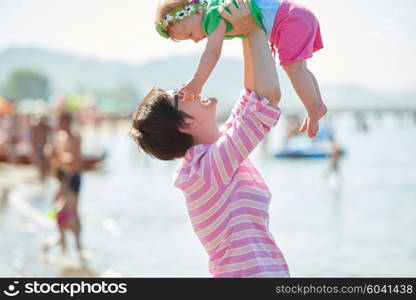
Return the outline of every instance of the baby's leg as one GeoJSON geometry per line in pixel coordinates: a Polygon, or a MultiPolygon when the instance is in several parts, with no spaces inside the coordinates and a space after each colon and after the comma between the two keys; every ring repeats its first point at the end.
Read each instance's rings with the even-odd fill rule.
{"type": "MultiPolygon", "coordinates": [[[[323,105],[324,111],[321,112],[323,113],[321,117],[321,118],[326,114],[327,110],[326,106],[323,103],[320,90],[319,85],[313,73],[308,69],[306,69],[310,75],[314,83],[315,89],[316,92],[320,101],[323,105]]],[[[309,119],[308,121],[308,116],[306,116],[302,125],[300,129],[300,132],[304,132],[307,131],[309,119]]],[[[317,129],[316,134],[318,131],[317,129]]],[[[318,128],[319,130],[319,125],[318,128]]]]}
{"type": "Polygon", "coordinates": [[[299,132],[304,132],[307,130],[309,137],[314,137],[317,133],[319,129],[319,120],[327,113],[327,109],[322,100],[318,84],[313,74],[307,69],[306,60],[301,60],[283,67],[288,75],[297,94],[303,103],[307,111],[307,115],[299,132]]]}
{"type": "Polygon", "coordinates": [[[314,83],[315,89],[317,93],[318,97],[320,101],[321,102],[323,103],[320,91],[319,85],[317,81],[315,76],[314,75],[310,70],[306,68],[307,71],[310,75],[314,83]]]}

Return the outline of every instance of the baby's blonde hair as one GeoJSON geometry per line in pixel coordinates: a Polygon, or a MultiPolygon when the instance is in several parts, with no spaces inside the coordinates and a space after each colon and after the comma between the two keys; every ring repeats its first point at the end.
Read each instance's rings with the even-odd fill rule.
{"type": "Polygon", "coordinates": [[[167,15],[173,10],[177,8],[187,6],[185,5],[189,4],[190,0],[160,0],[157,8],[155,24],[158,25],[162,24],[164,17],[167,15]]]}

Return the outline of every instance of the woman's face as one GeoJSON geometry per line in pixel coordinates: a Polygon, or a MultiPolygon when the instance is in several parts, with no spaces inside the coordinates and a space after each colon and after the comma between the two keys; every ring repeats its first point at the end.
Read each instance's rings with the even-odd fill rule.
{"type": "MultiPolygon", "coordinates": [[[[215,98],[205,98],[200,100],[194,101],[186,101],[178,100],[178,109],[189,115],[193,117],[193,122],[195,122],[198,127],[207,128],[214,127],[215,125],[215,129],[217,125],[216,116],[216,107],[218,100],[215,98]]],[[[174,97],[172,97],[173,104],[174,106],[174,97]]]]}

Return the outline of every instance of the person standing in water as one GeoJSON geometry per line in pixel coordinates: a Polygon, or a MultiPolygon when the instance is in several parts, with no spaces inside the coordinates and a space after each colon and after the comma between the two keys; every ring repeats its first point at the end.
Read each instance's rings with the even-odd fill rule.
{"type": "Polygon", "coordinates": [[[64,253],[66,250],[65,231],[71,231],[75,234],[77,248],[80,258],[82,249],[80,236],[81,232],[81,224],[78,212],[79,195],[81,183],[82,160],[81,159],[81,137],[73,133],[71,126],[72,126],[73,117],[69,112],[64,112],[60,114],[58,122],[58,128],[50,156],[51,165],[60,184],[60,187],[54,200],[54,204],[56,213],[56,218],[60,234],[59,239],[55,243],[46,245],[44,248],[45,251],[55,244],[60,244],[64,253]]]}
{"type": "Polygon", "coordinates": [[[48,124],[48,118],[44,115],[39,118],[36,124],[31,127],[31,135],[32,153],[33,161],[38,169],[41,181],[43,182],[46,178],[48,167],[48,163],[45,156],[45,148],[48,142],[49,136],[51,132],[51,128],[48,124]]]}

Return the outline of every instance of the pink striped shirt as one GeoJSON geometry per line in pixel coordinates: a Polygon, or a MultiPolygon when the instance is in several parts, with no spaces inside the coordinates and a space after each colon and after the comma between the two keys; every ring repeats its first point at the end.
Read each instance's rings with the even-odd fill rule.
{"type": "Polygon", "coordinates": [[[214,144],[202,144],[191,147],[184,156],[175,173],[175,185],[182,190],[186,198],[187,207],[193,228],[207,252],[209,256],[209,271],[215,277],[289,277],[288,267],[284,258],[268,228],[269,218],[268,210],[271,194],[260,174],[247,157],[277,122],[280,116],[280,110],[268,104],[268,99],[259,100],[257,94],[253,92],[243,91],[228,120],[220,129],[221,136],[214,144]]]}

